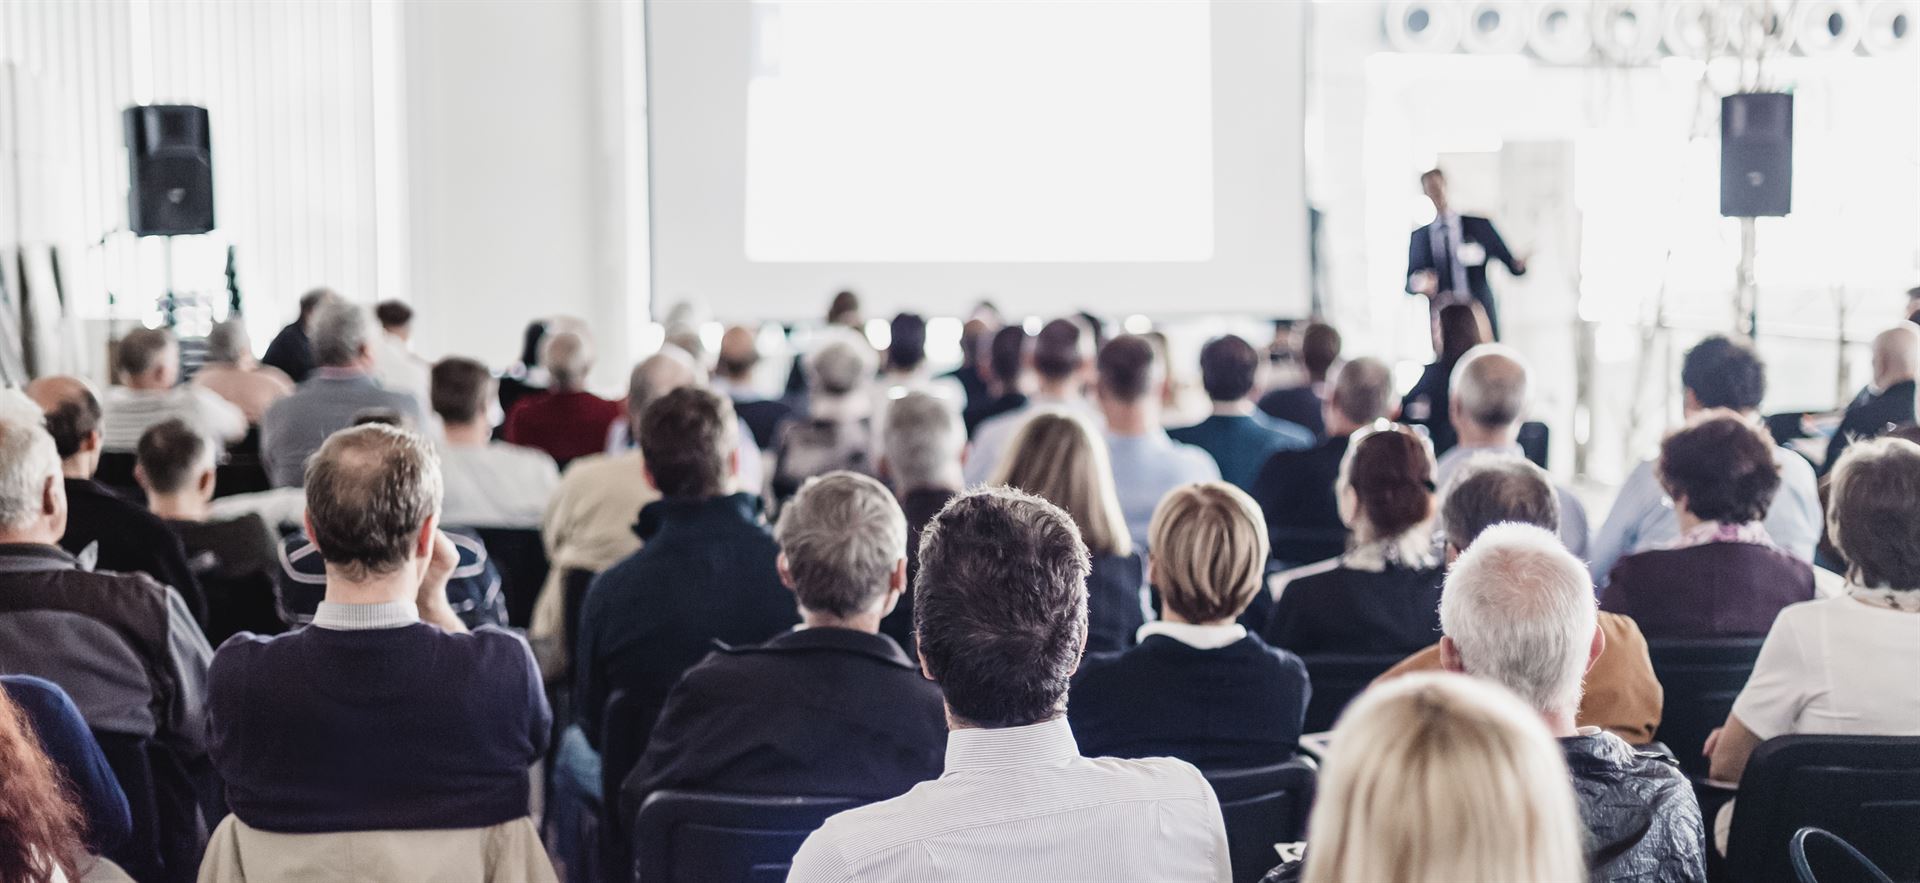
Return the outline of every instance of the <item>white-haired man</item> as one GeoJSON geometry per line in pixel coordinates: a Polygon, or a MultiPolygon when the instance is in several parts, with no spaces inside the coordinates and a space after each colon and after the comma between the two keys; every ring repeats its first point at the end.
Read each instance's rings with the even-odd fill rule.
{"type": "Polygon", "coordinates": [[[507,414],[503,430],[504,441],[546,451],[563,470],[572,460],[605,450],[609,427],[624,416],[619,403],[601,398],[584,389],[595,358],[593,342],[584,330],[565,330],[547,335],[541,347],[540,362],[551,379],[546,391],[530,393],[517,400],[507,414]]]}
{"type": "MultiPolygon", "coordinates": [[[[1455,366],[1450,383],[1450,418],[1458,436],[1458,443],[1439,458],[1435,473],[1436,483],[1444,494],[1463,464],[1480,456],[1524,456],[1518,440],[1530,389],[1530,371],[1518,352],[1502,344],[1487,344],[1470,349],[1455,366]]],[[[1590,536],[1589,522],[1583,504],[1566,486],[1555,486],[1559,507],[1559,533],[1565,546],[1577,557],[1585,559],[1590,536]]]]}
{"type": "Polygon", "coordinates": [[[950,402],[925,393],[913,392],[889,402],[883,434],[884,451],[879,462],[880,476],[894,486],[909,529],[906,549],[908,584],[897,607],[883,619],[880,630],[913,652],[911,586],[918,572],[918,548],[922,530],[964,486],[963,468],[967,435],[961,417],[953,412],[950,402]]]}
{"type": "Polygon", "coordinates": [[[1588,571],[1551,532],[1528,525],[1510,524],[1487,528],[1456,560],[1445,582],[1440,609],[1443,633],[1439,651],[1445,668],[1500,683],[1538,711],[1563,746],[1586,827],[1592,881],[1635,880],[1705,881],[1704,832],[1700,811],[1687,778],[1663,755],[1637,752],[1613,734],[1575,725],[1584,674],[1605,648],[1588,571]]]}

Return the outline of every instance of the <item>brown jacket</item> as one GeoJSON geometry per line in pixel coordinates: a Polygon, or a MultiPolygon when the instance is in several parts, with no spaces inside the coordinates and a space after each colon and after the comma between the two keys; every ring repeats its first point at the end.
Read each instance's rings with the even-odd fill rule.
{"type": "MultiPolygon", "coordinates": [[[[1576,724],[1604,728],[1632,745],[1644,745],[1654,740],[1663,707],[1663,690],[1652,669],[1646,640],[1632,618],[1600,611],[1597,622],[1605,636],[1606,646],[1587,674],[1576,724]]],[[[1405,674],[1442,669],[1438,644],[1413,654],[1375,680],[1376,684],[1405,674]]]]}

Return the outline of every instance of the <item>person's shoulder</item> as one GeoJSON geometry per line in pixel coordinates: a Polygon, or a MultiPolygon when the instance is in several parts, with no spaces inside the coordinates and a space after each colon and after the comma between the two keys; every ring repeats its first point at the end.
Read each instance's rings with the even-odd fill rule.
{"type": "Polygon", "coordinates": [[[1343,557],[1334,557],[1322,561],[1285,570],[1269,577],[1268,586],[1279,598],[1284,598],[1289,591],[1299,597],[1338,583],[1344,574],[1343,557]]]}
{"type": "Polygon", "coordinates": [[[1104,773],[1116,786],[1139,790],[1161,799],[1211,798],[1213,793],[1211,787],[1197,767],[1186,761],[1170,757],[1151,757],[1132,759],[1104,758],[1086,758],[1087,762],[1104,773]]]}
{"type": "Polygon", "coordinates": [[[1812,464],[1802,455],[1786,447],[1775,445],[1773,449],[1773,455],[1776,463],[1780,469],[1783,484],[1791,483],[1813,490],[1817,485],[1816,475],[1812,464]]]}

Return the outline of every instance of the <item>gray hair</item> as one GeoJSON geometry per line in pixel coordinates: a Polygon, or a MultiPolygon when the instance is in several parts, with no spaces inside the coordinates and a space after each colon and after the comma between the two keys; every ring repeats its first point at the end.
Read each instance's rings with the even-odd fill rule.
{"type": "Polygon", "coordinates": [[[662,347],[658,352],[636,364],[629,376],[627,403],[627,411],[631,424],[636,427],[647,406],[670,391],[685,386],[704,386],[706,374],[691,354],[679,347],[670,344],[662,347]]]}
{"type": "Polygon", "coordinates": [[[1543,469],[1519,456],[1500,454],[1481,454],[1468,460],[1444,490],[1441,512],[1442,525],[1448,543],[1458,549],[1466,549],[1486,528],[1503,523],[1521,523],[1557,532],[1560,525],[1560,509],[1557,492],[1543,469]]]}
{"type": "Polygon", "coordinates": [[[1347,362],[1340,367],[1334,380],[1331,398],[1339,413],[1353,423],[1363,426],[1384,417],[1388,411],[1392,392],[1391,373],[1387,365],[1379,359],[1371,357],[1360,357],[1347,362]]]}
{"type": "Polygon", "coordinates": [[[415,432],[383,424],[364,424],[331,434],[307,463],[305,474],[306,509],[313,540],[323,560],[352,579],[392,572],[410,560],[421,526],[440,510],[443,488],[439,459],[431,444],[415,432]]]}
{"type": "Polygon", "coordinates": [[[61,462],[52,437],[44,427],[44,417],[38,405],[17,390],[0,390],[0,528],[17,529],[32,523],[41,513],[42,496],[48,479],[60,474],[61,462]]]}
{"type": "Polygon", "coordinates": [[[236,363],[251,354],[250,336],[244,323],[238,317],[214,324],[206,339],[206,360],[211,363],[236,363]]]}
{"type": "Polygon", "coordinates": [[[1525,411],[1529,385],[1529,374],[1526,364],[1517,351],[1503,344],[1481,344],[1469,350],[1454,367],[1450,382],[1451,396],[1466,417],[1480,426],[1491,429],[1504,428],[1519,421],[1525,411]]]}
{"type": "Polygon", "coordinates": [[[819,347],[806,359],[805,364],[810,390],[816,394],[829,397],[846,396],[859,389],[875,372],[878,358],[868,346],[848,339],[836,338],[819,347]]]}
{"type": "Polygon", "coordinates": [[[578,389],[584,385],[586,377],[593,365],[595,355],[591,339],[584,330],[565,330],[548,335],[543,343],[540,358],[541,365],[548,371],[555,387],[564,390],[578,389]]]}
{"type": "Polygon", "coordinates": [[[842,470],[809,479],[784,507],[775,532],[801,605],[810,610],[844,617],[872,611],[889,589],[888,577],[906,556],[907,526],[902,510],[887,489],[873,478],[842,470]]]}
{"type": "Polygon", "coordinates": [[[1445,580],[1440,608],[1443,632],[1454,643],[1466,672],[1504,685],[1534,709],[1543,713],[1576,712],[1597,618],[1597,608],[1587,568],[1565,548],[1554,533],[1532,525],[1502,524],[1486,529],[1457,559],[1445,580]]]}
{"type": "Polygon", "coordinates": [[[957,488],[961,453],[967,442],[964,424],[951,405],[935,396],[914,392],[889,402],[885,415],[882,444],[887,469],[895,483],[903,492],[949,484],[957,488]]]}
{"type": "Polygon", "coordinates": [[[363,306],[340,299],[324,299],[314,316],[310,334],[315,363],[324,367],[341,367],[351,365],[360,355],[372,338],[374,325],[370,312],[363,306]]]}

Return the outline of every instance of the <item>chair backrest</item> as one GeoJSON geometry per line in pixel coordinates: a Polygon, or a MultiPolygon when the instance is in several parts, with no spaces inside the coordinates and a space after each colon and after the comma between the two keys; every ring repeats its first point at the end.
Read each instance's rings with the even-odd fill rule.
{"type": "Polygon", "coordinates": [[[1920,881],[1920,737],[1793,735],[1768,740],[1756,749],[1746,765],[1733,815],[1726,855],[1730,879],[1754,883],[1795,881],[1789,844],[1800,827],[1815,826],[1845,839],[1894,880],[1920,881]]]}
{"type": "Polygon", "coordinates": [[[1219,801],[1226,826],[1234,883],[1257,881],[1277,862],[1273,844],[1301,841],[1316,789],[1317,767],[1310,758],[1298,757],[1281,764],[1249,769],[1203,771],[1219,801]]]}
{"type": "Polygon", "coordinates": [[[1704,777],[1708,771],[1702,752],[1708,734],[1725,723],[1734,701],[1748,679],[1764,639],[1760,638],[1649,641],[1649,656],[1664,693],[1662,719],[1655,736],[1672,751],[1682,770],[1691,776],[1704,777]]]}
{"type": "Polygon", "coordinates": [[[643,755],[653,727],[663,707],[659,704],[641,699],[623,690],[615,690],[609,696],[603,710],[601,739],[602,809],[600,851],[603,857],[602,865],[611,881],[626,876],[619,871],[630,866],[632,860],[619,816],[620,796],[625,781],[643,755]]]}
{"type": "Polygon", "coordinates": [[[1548,456],[1550,440],[1550,430],[1546,423],[1538,421],[1528,421],[1521,424],[1517,440],[1526,459],[1543,469],[1548,468],[1548,456]]]}
{"type": "Polygon", "coordinates": [[[773,883],[785,880],[792,858],[808,835],[834,814],[861,806],[868,801],[856,798],[764,796],[665,790],[651,793],[638,811],[632,830],[633,879],[645,883],[773,883]]]}
{"type": "Polygon", "coordinates": [[[1799,883],[1849,883],[1853,881],[1866,881],[1870,883],[1892,883],[1894,882],[1869,859],[1844,840],[1819,828],[1803,827],[1795,833],[1790,843],[1790,855],[1799,883]]]}
{"type": "Polygon", "coordinates": [[[129,838],[106,856],[136,879],[144,881],[192,881],[206,840],[197,792],[190,776],[172,753],[148,737],[94,730],[95,739],[128,800],[132,828],[129,838]]]}
{"type": "Polygon", "coordinates": [[[475,532],[486,546],[490,558],[501,573],[509,624],[524,629],[529,625],[536,600],[548,577],[550,565],[539,531],[531,528],[474,528],[475,532]]]}
{"type": "Polygon", "coordinates": [[[1322,654],[1302,657],[1309,675],[1311,694],[1303,725],[1303,732],[1314,733],[1330,730],[1344,708],[1374,680],[1405,658],[1404,654],[1381,655],[1377,654],[1322,654]]]}

